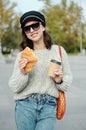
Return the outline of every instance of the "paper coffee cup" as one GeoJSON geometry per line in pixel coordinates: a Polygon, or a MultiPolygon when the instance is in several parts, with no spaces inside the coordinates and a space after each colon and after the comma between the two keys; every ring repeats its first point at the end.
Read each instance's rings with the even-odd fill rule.
{"type": "Polygon", "coordinates": [[[50,62],[48,72],[48,76],[53,77],[55,77],[55,70],[59,68],[60,68],[61,62],[55,61],[57,60],[52,59],[50,62]]]}

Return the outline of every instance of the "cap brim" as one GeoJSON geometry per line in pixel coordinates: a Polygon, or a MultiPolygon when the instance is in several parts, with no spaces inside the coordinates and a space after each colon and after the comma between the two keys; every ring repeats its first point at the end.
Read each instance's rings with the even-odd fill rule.
{"type": "Polygon", "coordinates": [[[40,21],[41,22],[45,22],[43,20],[38,17],[34,15],[30,15],[30,16],[25,17],[22,22],[23,27],[25,23],[30,21],[33,20],[40,21]]]}

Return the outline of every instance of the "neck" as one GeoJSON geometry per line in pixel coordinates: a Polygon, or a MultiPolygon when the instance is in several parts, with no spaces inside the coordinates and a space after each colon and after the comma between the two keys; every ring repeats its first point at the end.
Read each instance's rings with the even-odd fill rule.
{"type": "Polygon", "coordinates": [[[43,41],[37,41],[39,42],[34,42],[34,50],[41,50],[46,49],[45,45],[43,41]]]}

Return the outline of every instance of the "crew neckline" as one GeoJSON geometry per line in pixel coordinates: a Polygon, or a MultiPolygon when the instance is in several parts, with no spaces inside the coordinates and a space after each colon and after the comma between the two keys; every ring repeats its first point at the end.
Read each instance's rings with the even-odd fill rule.
{"type": "Polygon", "coordinates": [[[50,50],[46,48],[45,49],[35,50],[33,51],[36,52],[42,52],[50,50]]]}

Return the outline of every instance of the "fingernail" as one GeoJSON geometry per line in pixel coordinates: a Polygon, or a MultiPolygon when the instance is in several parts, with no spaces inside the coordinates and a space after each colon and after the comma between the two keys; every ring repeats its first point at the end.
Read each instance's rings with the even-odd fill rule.
{"type": "Polygon", "coordinates": [[[58,74],[58,72],[53,72],[56,74],[58,74]]]}

